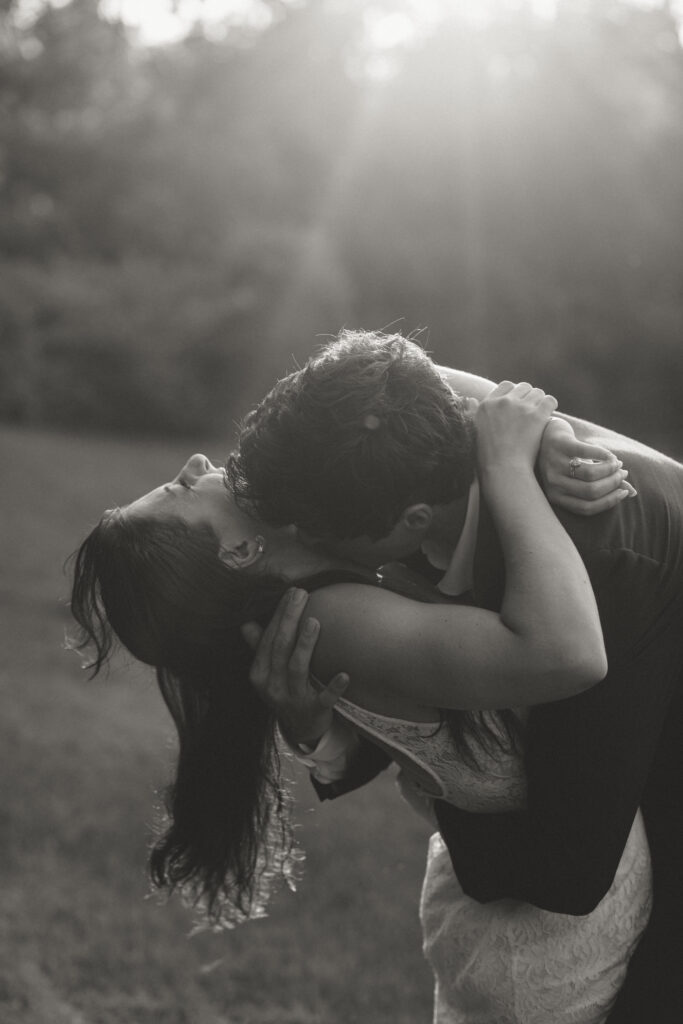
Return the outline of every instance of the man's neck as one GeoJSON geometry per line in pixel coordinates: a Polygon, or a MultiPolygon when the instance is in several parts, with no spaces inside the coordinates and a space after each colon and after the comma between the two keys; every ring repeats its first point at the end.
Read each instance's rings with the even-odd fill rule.
{"type": "Polygon", "coordinates": [[[467,513],[469,492],[446,505],[434,505],[433,510],[433,520],[425,539],[426,543],[431,547],[450,555],[456,547],[462,533],[467,513]]]}
{"type": "Polygon", "coordinates": [[[433,517],[430,525],[423,530],[413,530],[401,520],[386,537],[376,540],[366,537],[355,538],[349,541],[323,542],[307,542],[321,554],[325,553],[331,558],[347,563],[351,562],[372,568],[394,561],[401,561],[420,550],[431,550],[447,563],[458,542],[467,515],[469,490],[465,495],[447,504],[432,507],[433,517]]]}
{"type": "Polygon", "coordinates": [[[308,547],[298,541],[278,546],[276,550],[272,551],[268,560],[268,570],[292,581],[325,572],[338,570],[355,571],[364,568],[349,560],[339,557],[319,547],[308,547]]]}

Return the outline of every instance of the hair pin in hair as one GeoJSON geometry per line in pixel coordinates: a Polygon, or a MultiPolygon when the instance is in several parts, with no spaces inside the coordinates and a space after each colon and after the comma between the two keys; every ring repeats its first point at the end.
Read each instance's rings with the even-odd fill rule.
{"type": "Polygon", "coordinates": [[[381,424],[381,421],[379,417],[373,414],[367,414],[363,419],[363,424],[364,428],[370,431],[378,430],[381,424]]]}

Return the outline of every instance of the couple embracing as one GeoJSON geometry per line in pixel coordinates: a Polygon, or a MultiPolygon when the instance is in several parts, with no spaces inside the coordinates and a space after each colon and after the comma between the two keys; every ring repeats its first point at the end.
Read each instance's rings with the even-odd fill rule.
{"type": "Polygon", "coordinates": [[[422,904],[425,946],[436,975],[435,1021],[528,1024],[677,1021],[680,1015],[682,813],[681,676],[683,665],[683,467],[626,438],[570,418],[551,418],[555,401],[528,385],[500,386],[454,371],[439,371],[416,345],[399,337],[353,334],[328,347],[279,384],[248,418],[224,474],[196,455],[173,482],[103,517],[76,557],[72,608],[102,665],[115,633],[135,656],[153,665],[181,739],[168,831],[152,853],[152,873],[158,884],[187,887],[220,914],[247,915],[257,907],[273,871],[286,873],[291,850],[277,765],[275,718],[289,741],[303,746],[320,796],[336,796],[369,780],[391,760],[399,761],[407,796],[435,825],[422,904]],[[557,518],[542,493],[536,473],[559,509],[557,518]],[[624,484],[622,459],[639,494],[624,484]],[[480,400],[475,412],[458,393],[480,400]]]}

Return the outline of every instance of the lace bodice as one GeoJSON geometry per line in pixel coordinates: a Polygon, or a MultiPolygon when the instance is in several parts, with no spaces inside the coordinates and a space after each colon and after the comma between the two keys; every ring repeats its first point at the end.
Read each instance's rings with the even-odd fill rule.
{"type": "Polygon", "coordinates": [[[335,706],[336,710],[389,751],[413,784],[429,797],[438,797],[471,812],[493,812],[520,809],[525,805],[526,785],[520,754],[511,750],[494,713],[487,716],[490,727],[500,736],[504,746],[491,752],[472,742],[476,765],[469,766],[458,753],[445,723],[416,723],[379,714],[359,707],[341,698],[335,706]]]}

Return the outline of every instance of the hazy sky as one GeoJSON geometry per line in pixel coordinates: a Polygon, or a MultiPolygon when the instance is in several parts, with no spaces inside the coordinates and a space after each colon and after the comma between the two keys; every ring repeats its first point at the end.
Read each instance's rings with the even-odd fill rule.
{"type": "MultiPolygon", "coordinates": [[[[271,16],[267,5],[259,0],[100,0],[100,9],[105,16],[119,18],[133,30],[140,42],[146,45],[157,45],[176,41],[183,37],[195,22],[201,21],[207,34],[222,35],[231,23],[259,27],[267,24],[271,16]]],[[[485,22],[498,11],[530,7],[541,17],[553,17],[557,0],[396,0],[395,10],[387,0],[376,6],[366,0],[343,0],[347,4],[357,3],[366,11],[368,23],[368,38],[379,50],[408,42],[448,12],[456,10],[473,22],[485,22]]],[[[20,0],[18,7],[20,20],[30,22],[42,7],[45,0],[20,0]]],[[[665,0],[625,0],[635,5],[643,7],[662,7],[665,0]]],[[[683,22],[683,0],[671,0],[670,6],[683,22]]],[[[54,7],[64,6],[70,0],[48,0],[54,7]]],[[[298,0],[288,0],[294,5],[298,0]]]]}
{"type": "MultiPolygon", "coordinates": [[[[195,21],[201,20],[209,31],[223,32],[226,22],[249,23],[257,26],[268,22],[270,15],[266,6],[257,0],[175,0],[101,0],[101,11],[119,18],[138,32],[140,41],[152,45],[180,39],[195,21]]],[[[540,16],[553,17],[557,0],[405,0],[396,3],[396,9],[392,13],[390,4],[384,3],[382,13],[364,0],[354,0],[369,11],[371,33],[378,46],[390,46],[402,43],[448,11],[456,9],[473,21],[485,21],[497,11],[530,6],[540,16]]],[[[635,4],[646,7],[662,6],[662,0],[630,0],[635,4]]],[[[683,4],[680,0],[674,0],[672,7],[681,9],[683,4]]]]}

